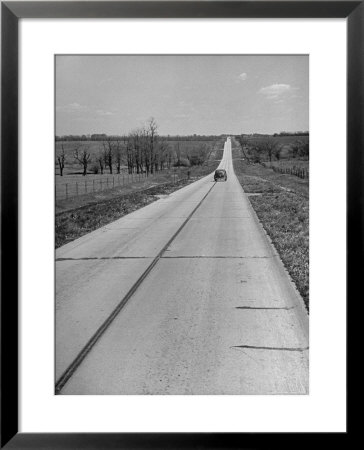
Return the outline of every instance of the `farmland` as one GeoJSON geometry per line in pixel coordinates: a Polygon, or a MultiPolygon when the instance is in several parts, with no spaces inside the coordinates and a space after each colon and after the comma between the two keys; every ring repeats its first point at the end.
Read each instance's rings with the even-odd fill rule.
{"type": "MultiPolygon", "coordinates": [[[[64,148],[66,159],[64,175],[82,175],[80,164],[75,160],[74,155],[76,149],[82,150],[85,149],[90,153],[91,157],[88,170],[88,174],[92,174],[92,166],[96,164],[97,165],[96,159],[99,155],[104,150],[103,141],[93,141],[56,141],[55,146],[55,151],[57,156],[64,148]]],[[[163,141],[171,151],[172,155],[172,161],[176,163],[179,152],[183,163],[186,164],[187,156],[191,151],[204,146],[209,153],[216,148],[217,141],[219,142],[221,147],[221,139],[202,140],[171,140],[163,139],[163,141]]],[[[126,143],[121,140],[122,162],[122,167],[125,171],[127,167],[126,162],[126,143]]],[[[55,160],[55,171],[56,175],[60,175],[60,172],[57,160],[55,160]]],[[[60,182],[62,181],[57,179],[56,182],[60,182]]]]}
{"type": "Polygon", "coordinates": [[[110,165],[105,164],[108,148],[106,143],[101,141],[56,141],[55,178],[56,200],[66,199],[76,196],[117,188],[136,183],[143,184],[151,175],[154,179],[154,183],[174,181],[189,176],[193,178],[213,169],[216,160],[221,159],[221,139],[200,140],[168,140],[163,138],[160,145],[164,154],[150,167],[146,167],[146,163],[141,158],[136,163],[130,162],[130,149],[128,142],[120,141],[118,149],[119,155],[119,160],[117,160],[115,151],[110,165]],[[83,175],[83,167],[75,158],[76,150],[81,154],[85,152],[90,155],[87,164],[86,176],[83,175]],[[60,176],[60,170],[57,157],[64,152],[64,163],[63,176],[60,176]],[[100,168],[100,162],[103,167],[102,174],[100,168]],[[102,157],[105,161],[100,161],[102,157]]]}

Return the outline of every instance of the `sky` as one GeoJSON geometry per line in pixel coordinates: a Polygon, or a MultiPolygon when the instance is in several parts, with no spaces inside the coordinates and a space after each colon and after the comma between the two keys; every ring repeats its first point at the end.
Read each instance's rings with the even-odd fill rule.
{"type": "Polygon", "coordinates": [[[208,135],[254,133],[272,133],[284,131],[305,131],[309,129],[309,61],[306,55],[261,55],[165,56],[159,55],[137,56],[80,56],[56,56],[56,135],[102,133],[124,135],[141,126],[153,116],[157,122],[159,135],[190,135],[195,134],[208,135]]]}

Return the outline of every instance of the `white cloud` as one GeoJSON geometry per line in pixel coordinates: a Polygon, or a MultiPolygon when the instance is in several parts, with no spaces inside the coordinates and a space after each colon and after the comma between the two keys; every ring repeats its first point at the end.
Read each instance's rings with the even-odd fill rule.
{"type": "Polygon", "coordinates": [[[273,100],[279,99],[282,97],[292,93],[292,92],[297,90],[299,89],[293,87],[288,84],[272,84],[272,85],[265,87],[261,88],[258,92],[263,95],[268,99],[273,100]]]}
{"type": "Polygon", "coordinates": [[[114,115],[114,113],[110,111],[101,110],[97,110],[96,113],[101,116],[109,116],[114,115]]]}
{"type": "Polygon", "coordinates": [[[57,111],[65,112],[70,113],[76,112],[83,111],[87,109],[87,107],[79,104],[79,103],[76,102],[61,106],[57,106],[57,111]]]}
{"type": "Polygon", "coordinates": [[[238,76],[239,80],[244,81],[248,78],[248,77],[247,73],[244,72],[242,73],[238,76]]]}

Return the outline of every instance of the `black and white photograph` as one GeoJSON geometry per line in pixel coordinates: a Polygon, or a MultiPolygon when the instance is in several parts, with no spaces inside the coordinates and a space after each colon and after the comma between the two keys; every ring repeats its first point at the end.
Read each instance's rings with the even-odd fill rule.
{"type": "Polygon", "coordinates": [[[54,143],[55,219],[55,393],[59,395],[309,395],[309,56],[305,54],[206,55],[114,55],[56,54],[55,59],[55,139],[54,143]]]}

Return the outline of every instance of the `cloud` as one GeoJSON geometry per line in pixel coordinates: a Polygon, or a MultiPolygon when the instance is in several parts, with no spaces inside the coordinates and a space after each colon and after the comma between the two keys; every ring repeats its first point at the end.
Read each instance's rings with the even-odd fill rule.
{"type": "Polygon", "coordinates": [[[57,106],[57,111],[65,112],[69,113],[73,113],[87,110],[87,107],[79,104],[80,103],[74,102],[69,104],[61,106],[57,106]]]}
{"type": "Polygon", "coordinates": [[[243,72],[244,73],[241,73],[238,77],[240,81],[245,81],[248,77],[247,73],[243,72]]]}
{"type": "Polygon", "coordinates": [[[277,100],[282,98],[280,97],[284,97],[293,92],[298,90],[298,88],[293,87],[288,84],[272,84],[272,85],[265,87],[261,88],[258,92],[263,95],[268,99],[273,100],[277,100]]]}
{"type": "Polygon", "coordinates": [[[97,110],[96,113],[100,116],[109,116],[114,115],[114,113],[110,111],[101,110],[97,110]]]}

